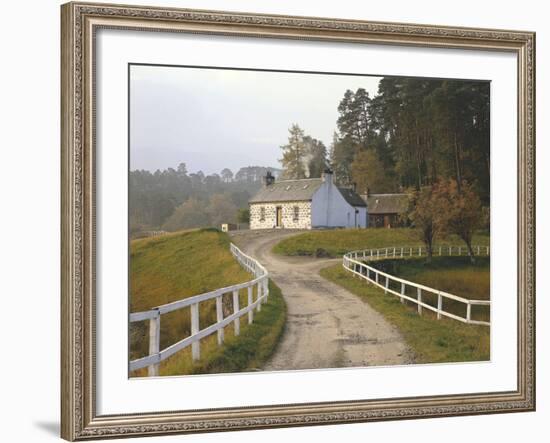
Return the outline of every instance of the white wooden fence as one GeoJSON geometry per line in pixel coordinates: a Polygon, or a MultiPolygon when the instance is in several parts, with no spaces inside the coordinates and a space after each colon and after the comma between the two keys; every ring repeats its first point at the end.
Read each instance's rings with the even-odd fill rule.
{"type": "Polygon", "coordinates": [[[159,306],[147,311],[130,313],[130,322],[149,321],[149,356],[130,361],[130,371],[148,367],[148,376],[157,376],[160,362],[188,346],[192,345],[192,357],[194,361],[200,358],[200,340],[216,332],[218,336],[218,345],[222,345],[224,341],[224,328],[233,321],[235,335],[239,335],[240,329],[240,318],[248,313],[248,322],[252,324],[254,316],[254,309],[260,312],[262,303],[266,301],[269,294],[268,281],[268,272],[260,263],[244,253],[232,243],[229,250],[244,269],[253,274],[254,278],[247,282],[226,287],[159,306]],[[164,349],[160,350],[160,323],[162,315],[176,310],[189,308],[191,316],[191,335],[180,340],[164,349]],[[200,328],[200,303],[212,299],[216,299],[216,306],[217,322],[203,329],[200,328]],[[232,294],[233,300],[233,313],[224,319],[222,299],[223,294],[232,294]],[[239,308],[239,291],[247,288],[247,306],[239,308]],[[256,300],[253,300],[253,287],[257,287],[256,300]]]}
{"type": "MultiPolygon", "coordinates": [[[[343,256],[343,267],[354,274],[383,289],[386,294],[390,293],[399,297],[402,303],[406,300],[416,304],[420,315],[425,308],[436,313],[439,320],[442,315],[465,323],[491,326],[489,322],[471,319],[472,306],[490,306],[492,302],[485,300],[471,300],[393,276],[366,264],[365,262],[386,258],[397,258],[427,256],[425,247],[390,247],[349,252],[343,256]],[[466,307],[466,316],[464,317],[448,312],[444,310],[444,298],[464,303],[466,307]],[[421,300],[424,293],[434,294],[437,298],[437,308],[421,300]],[[411,286],[417,297],[407,296],[407,290],[411,286]]],[[[433,249],[433,255],[446,256],[469,254],[467,248],[459,246],[438,246],[433,249]]],[[[488,256],[490,252],[489,246],[474,246],[474,250],[478,256],[483,255],[488,256]]]]}

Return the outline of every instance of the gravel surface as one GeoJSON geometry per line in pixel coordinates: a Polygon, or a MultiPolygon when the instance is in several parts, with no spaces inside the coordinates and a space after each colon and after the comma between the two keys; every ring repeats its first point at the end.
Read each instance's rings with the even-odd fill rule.
{"type": "Polygon", "coordinates": [[[335,284],[326,280],[319,275],[320,269],[341,262],[341,259],[333,259],[306,257],[287,257],[274,254],[270,251],[276,243],[288,236],[297,235],[300,231],[268,230],[256,231],[236,231],[231,233],[233,241],[246,253],[260,261],[268,270],[271,278],[281,289],[287,305],[287,322],[283,336],[273,356],[265,365],[264,370],[282,370],[368,366],[400,365],[412,363],[412,353],[405,343],[398,330],[386,321],[384,317],[355,295],[335,284]]]}

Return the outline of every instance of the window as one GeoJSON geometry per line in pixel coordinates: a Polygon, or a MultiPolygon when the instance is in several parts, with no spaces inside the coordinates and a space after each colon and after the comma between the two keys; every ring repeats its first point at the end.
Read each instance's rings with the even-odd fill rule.
{"type": "Polygon", "coordinates": [[[293,221],[295,221],[295,222],[299,220],[299,206],[294,206],[293,211],[293,221]]]}
{"type": "Polygon", "coordinates": [[[265,221],[265,207],[261,206],[263,207],[260,207],[260,221],[265,221]]]}

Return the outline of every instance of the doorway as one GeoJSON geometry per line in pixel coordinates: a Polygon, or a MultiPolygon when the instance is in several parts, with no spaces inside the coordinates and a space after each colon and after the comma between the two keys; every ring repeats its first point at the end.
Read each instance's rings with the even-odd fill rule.
{"type": "Polygon", "coordinates": [[[276,227],[278,228],[282,227],[282,207],[278,206],[277,208],[276,206],[276,227]]]}

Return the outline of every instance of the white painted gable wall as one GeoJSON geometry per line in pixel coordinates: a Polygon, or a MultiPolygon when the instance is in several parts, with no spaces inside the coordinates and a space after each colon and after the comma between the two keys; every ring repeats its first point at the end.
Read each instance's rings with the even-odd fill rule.
{"type": "MultiPolygon", "coordinates": [[[[348,203],[344,198],[332,181],[332,176],[328,175],[320,188],[313,195],[311,208],[312,227],[355,227],[355,208],[348,203]]],[[[359,212],[357,215],[357,227],[365,228],[367,219],[366,207],[358,207],[359,212]]]]}

